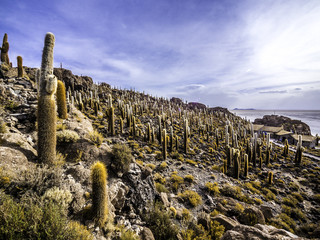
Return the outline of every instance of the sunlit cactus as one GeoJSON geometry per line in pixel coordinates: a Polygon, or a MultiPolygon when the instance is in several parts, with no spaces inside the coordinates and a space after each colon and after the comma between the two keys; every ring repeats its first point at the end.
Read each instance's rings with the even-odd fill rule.
{"type": "Polygon", "coordinates": [[[162,144],[162,148],[163,160],[166,160],[167,158],[167,138],[166,129],[163,129],[163,135],[162,133],[163,137],[162,144]]]}
{"type": "Polygon", "coordinates": [[[58,116],[62,119],[66,119],[68,118],[67,113],[66,93],[65,86],[63,82],[59,80],[58,79],[57,86],[57,91],[56,95],[57,97],[57,106],[58,116]]]}
{"type": "Polygon", "coordinates": [[[42,61],[40,79],[40,89],[38,103],[38,154],[39,162],[43,163],[52,164],[54,163],[56,156],[56,105],[54,97],[57,87],[57,78],[53,74],[53,50],[55,39],[54,35],[51,33],[47,33],[45,39],[44,47],[42,57],[42,61]]]}
{"type": "Polygon", "coordinates": [[[105,223],[107,219],[108,213],[107,196],[107,192],[106,188],[107,184],[107,172],[105,167],[103,163],[99,162],[96,162],[92,167],[91,171],[92,187],[92,212],[94,220],[98,226],[102,227],[105,223]]]}

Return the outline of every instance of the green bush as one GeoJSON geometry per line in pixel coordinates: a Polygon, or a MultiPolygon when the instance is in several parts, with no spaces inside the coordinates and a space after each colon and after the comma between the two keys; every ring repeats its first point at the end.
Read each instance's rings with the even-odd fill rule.
{"type": "Polygon", "coordinates": [[[61,240],[68,239],[72,240],[83,239],[89,240],[94,238],[86,229],[79,224],[72,223],[68,223],[67,217],[67,213],[63,207],[51,201],[37,201],[37,203],[22,201],[18,203],[14,201],[11,197],[1,193],[0,196],[0,239],[41,239],[54,240],[56,239],[61,240]]]}
{"type": "Polygon", "coordinates": [[[100,147],[104,139],[101,133],[100,133],[96,130],[95,130],[91,132],[90,131],[88,137],[91,142],[98,147],[100,147]]]}
{"type": "Polygon", "coordinates": [[[123,144],[115,144],[112,149],[112,162],[111,166],[114,170],[118,172],[125,173],[129,171],[129,167],[132,160],[132,156],[130,148],[127,145],[123,144]]]}
{"type": "Polygon", "coordinates": [[[78,133],[72,130],[63,130],[61,131],[57,131],[56,135],[57,141],[57,143],[61,144],[68,143],[73,143],[78,141],[80,137],[79,137],[78,133]]]}
{"type": "Polygon", "coordinates": [[[183,193],[179,193],[178,196],[179,197],[183,199],[183,200],[187,200],[193,207],[197,206],[202,203],[202,199],[200,195],[196,192],[191,190],[185,190],[183,193]]]}
{"type": "Polygon", "coordinates": [[[214,195],[216,195],[220,194],[220,190],[219,189],[218,184],[217,182],[211,183],[212,182],[207,182],[205,185],[206,188],[209,192],[210,193],[214,195]]]}
{"type": "Polygon", "coordinates": [[[178,233],[178,227],[174,224],[172,222],[170,218],[171,213],[166,210],[165,210],[164,206],[159,204],[160,203],[156,203],[154,207],[146,214],[144,215],[144,219],[147,224],[147,226],[152,232],[156,240],[174,240],[178,239],[176,237],[178,233]]]}

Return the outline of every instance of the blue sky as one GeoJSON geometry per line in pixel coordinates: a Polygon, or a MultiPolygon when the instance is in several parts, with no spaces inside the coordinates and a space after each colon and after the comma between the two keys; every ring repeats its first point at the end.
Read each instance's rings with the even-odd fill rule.
{"type": "Polygon", "coordinates": [[[41,63],[41,55],[45,33],[52,32],[56,37],[54,66],[59,67],[61,62],[65,68],[72,70],[74,74],[91,76],[95,82],[104,82],[123,88],[131,88],[158,96],[170,97],[174,96],[189,101],[197,101],[213,107],[273,109],[320,109],[320,0],[313,0],[201,0],[64,0],[50,1],[2,0],[0,11],[0,34],[8,33],[10,47],[9,56],[16,66],[16,56],[21,55],[26,66],[39,67],[41,63]]]}

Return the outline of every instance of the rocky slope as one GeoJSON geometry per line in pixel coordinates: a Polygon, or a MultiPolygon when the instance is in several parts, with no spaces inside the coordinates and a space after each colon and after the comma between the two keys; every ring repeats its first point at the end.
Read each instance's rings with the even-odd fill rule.
{"type": "Polygon", "coordinates": [[[37,91],[33,82],[35,71],[25,67],[26,78],[16,78],[14,68],[3,72],[0,81],[0,114],[1,124],[0,159],[0,186],[2,191],[18,202],[27,199],[35,202],[37,198],[47,196],[49,190],[56,189],[69,193],[72,199],[66,202],[68,219],[79,222],[87,227],[95,239],[124,239],[125,233],[131,231],[142,239],[193,239],[197,236],[202,239],[298,239],[303,237],[316,239],[320,231],[319,225],[320,215],[319,200],[320,164],[304,157],[302,167],[295,167],[293,151],[286,157],[282,156],[282,148],[273,145],[269,164],[265,163],[266,142],[262,139],[262,154],[263,160],[261,167],[250,165],[248,178],[243,176],[244,164],[240,162],[241,172],[239,180],[234,178],[235,165],[231,164],[226,170],[222,170],[227,156],[225,150],[226,142],[225,127],[228,120],[237,134],[238,143],[234,144],[230,136],[230,145],[238,146],[241,156],[246,152],[247,144],[251,137],[245,121],[229,113],[226,109],[218,108],[208,109],[202,104],[185,104],[179,99],[166,100],[162,98],[156,98],[137,92],[113,89],[107,84],[95,85],[90,78],[74,76],[69,70],[55,69],[55,75],[64,80],[70,90],[69,94],[75,97],[75,104],[68,104],[69,114],[68,120],[58,119],[57,132],[68,130],[78,135],[67,142],[66,137],[58,139],[57,149],[60,153],[60,163],[53,167],[44,166],[37,163],[37,140],[36,127],[37,91]],[[107,166],[108,174],[109,224],[102,228],[96,227],[93,220],[85,213],[91,206],[91,190],[90,168],[95,161],[101,161],[107,166]],[[167,159],[162,156],[162,144],[158,140],[158,115],[162,120],[161,126],[169,133],[172,125],[176,140],[172,151],[168,143],[167,159]],[[131,153],[120,158],[129,158],[128,169],[124,171],[118,168],[113,150],[117,144],[128,146],[131,153]],[[123,113],[122,102],[131,106],[136,123],[135,133],[123,113]],[[184,117],[189,119],[190,130],[187,154],[183,151],[184,117]],[[111,135],[109,118],[110,98],[115,109],[115,135],[111,135]],[[148,122],[154,129],[154,141],[147,138],[147,126],[148,122]],[[91,137],[95,129],[103,136],[100,142],[91,137]],[[76,102],[80,91],[84,104],[83,108],[76,102]],[[273,172],[273,184],[268,184],[267,174],[273,172]],[[99,96],[99,105],[97,111],[91,101],[97,101],[99,96]],[[89,94],[91,90],[97,97],[93,100],[89,94]],[[121,118],[124,124],[122,131],[120,126],[121,118]]]}

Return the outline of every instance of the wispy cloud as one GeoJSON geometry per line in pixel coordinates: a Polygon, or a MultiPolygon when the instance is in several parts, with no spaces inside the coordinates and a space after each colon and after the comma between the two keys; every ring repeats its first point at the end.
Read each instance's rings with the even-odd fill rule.
{"type": "MultiPolygon", "coordinates": [[[[320,91],[320,44],[320,31],[317,25],[320,20],[320,4],[318,0],[304,1],[300,0],[286,1],[256,1],[252,0],[238,1],[204,1],[199,4],[196,0],[178,1],[142,1],[138,3],[134,1],[70,1],[42,1],[40,5],[34,0],[27,3],[13,0],[4,0],[4,5],[0,10],[3,20],[0,24],[0,28],[9,33],[11,56],[23,55],[25,66],[40,66],[44,32],[51,31],[56,34],[55,65],[59,66],[60,62],[76,74],[88,75],[98,82],[106,82],[112,85],[135,89],[166,97],[177,96],[190,101],[203,101],[205,105],[231,107],[252,107],[275,108],[280,107],[279,103],[293,97],[310,108],[318,108],[316,101],[310,102],[307,98],[320,91]],[[265,100],[269,93],[274,99],[265,100]]],[[[298,106],[291,100],[286,108],[294,108],[298,106]]]]}

